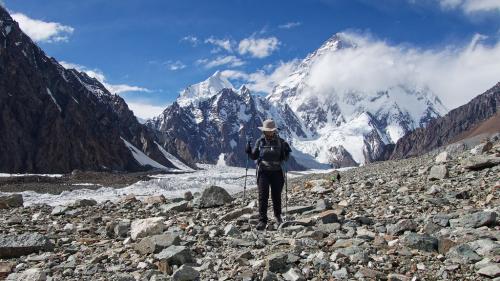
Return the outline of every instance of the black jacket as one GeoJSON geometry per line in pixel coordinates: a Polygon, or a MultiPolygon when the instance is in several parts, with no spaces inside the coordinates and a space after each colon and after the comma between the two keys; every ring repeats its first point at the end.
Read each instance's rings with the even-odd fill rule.
{"type": "Polygon", "coordinates": [[[256,142],[253,150],[247,147],[247,152],[252,160],[257,160],[257,165],[263,164],[262,166],[272,170],[281,169],[281,164],[283,161],[287,161],[289,157],[292,150],[287,142],[278,136],[269,141],[263,136],[256,142]],[[267,149],[264,149],[269,146],[279,148],[279,153],[275,156],[270,156],[267,149]],[[275,165],[268,165],[268,162],[280,162],[275,165]],[[273,157],[273,159],[268,159],[268,157],[273,157]],[[275,160],[273,161],[265,161],[267,160],[275,160]]]}

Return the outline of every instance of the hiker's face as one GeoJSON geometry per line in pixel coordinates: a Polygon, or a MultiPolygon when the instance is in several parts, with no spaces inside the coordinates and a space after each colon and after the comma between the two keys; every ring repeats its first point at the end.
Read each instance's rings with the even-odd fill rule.
{"type": "Polygon", "coordinates": [[[265,137],[268,138],[272,138],[275,134],[275,132],[273,131],[265,131],[263,132],[265,137]]]}

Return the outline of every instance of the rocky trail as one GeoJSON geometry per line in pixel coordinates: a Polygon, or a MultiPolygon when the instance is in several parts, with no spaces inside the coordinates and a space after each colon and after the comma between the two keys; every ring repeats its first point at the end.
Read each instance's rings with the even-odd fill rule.
{"type": "Polygon", "coordinates": [[[332,182],[328,174],[305,176],[291,180],[289,184],[288,212],[285,223],[279,227],[272,225],[265,231],[257,231],[256,191],[247,191],[247,202],[243,202],[242,192],[231,196],[222,188],[213,186],[194,194],[187,192],[183,198],[148,197],[141,201],[130,195],[118,201],[98,203],[92,200],[78,200],[71,205],[52,207],[45,205],[23,206],[22,195],[0,196],[0,280],[139,280],[149,281],[168,280],[475,280],[500,280],[500,142],[496,139],[469,150],[457,145],[416,158],[372,164],[342,172],[342,183],[332,182]]]}

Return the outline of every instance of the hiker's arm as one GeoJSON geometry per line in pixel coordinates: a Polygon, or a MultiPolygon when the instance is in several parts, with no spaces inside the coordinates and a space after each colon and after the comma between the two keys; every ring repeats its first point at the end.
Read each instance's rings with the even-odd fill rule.
{"type": "Polygon", "coordinates": [[[291,151],[292,152],[291,148],[287,142],[284,142],[284,146],[283,150],[284,149],[283,153],[284,161],[288,161],[291,151]]]}
{"type": "Polygon", "coordinates": [[[247,145],[246,152],[249,155],[250,159],[255,160],[258,158],[260,152],[259,149],[259,142],[258,140],[255,144],[254,149],[252,150],[249,142],[247,145]]]}

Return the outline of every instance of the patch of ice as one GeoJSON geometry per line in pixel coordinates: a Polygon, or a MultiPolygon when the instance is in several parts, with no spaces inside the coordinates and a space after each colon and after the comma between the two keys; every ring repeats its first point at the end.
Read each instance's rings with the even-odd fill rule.
{"type": "Polygon", "coordinates": [[[231,148],[233,149],[237,146],[237,142],[233,139],[231,139],[230,144],[231,148]]]}
{"type": "Polygon", "coordinates": [[[166,167],[155,161],[146,155],[140,150],[126,140],[122,137],[121,138],[122,140],[130,151],[135,159],[140,165],[144,166],[148,165],[157,168],[165,170],[170,170],[170,169],[166,167]]]}
{"type": "Polygon", "coordinates": [[[217,164],[215,165],[219,166],[223,166],[221,167],[227,166],[224,157],[225,159],[225,157],[224,153],[221,153],[218,158],[217,164]]]}
{"type": "Polygon", "coordinates": [[[186,171],[193,171],[193,169],[186,165],[181,161],[167,151],[159,144],[155,141],[155,143],[166,159],[170,161],[173,165],[177,167],[178,169],[186,171]]]}
{"type": "Polygon", "coordinates": [[[51,98],[57,107],[60,112],[62,112],[62,110],[60,106],[55,98],[51,92],[49,88],[46,88],[48,94],[51,98]]]}
{"type": "MultiPolygon", "coordinates": [[[[243,191],[245,176],[245,168],[201,164],[197,165],[203,169],[188,173],[178,173],[155,175],[157,178],[146,181],[141,181],[126,187],[117,189],[108,187],[102,187],[96,190],[82,189],[63,192],[57,195],[51,194],[42,194],[31,191],[21,192],[26,207],[35,204],[47,204],[53,206],[69,204],[79,199],[93,199],[98,202],[102,202],[107,200],[116,201],[125,195],[134,194],[138,199],[142,199],[147,196],[156,195],[163,195],[168,198],[182,197],[184,192],[188,191],[196,192],[211,185],[216,185],[222,187],[232,194],[243,191]]],[[[288,172],[289,179],[313,173],[328,172],[332,170],[308,170],[310,171],[292,172],[288,172]]],[[[255,169],[249,169],[248,173],[247,184],[248,189],[255,188],[256,184],[255,169]]],[[[9,194],[0,192],[0,195],[4,195],[9,194]]],[[[253,190],[249,192],[257,192],[253,190]]]]}
{"type": "Polygon", "coordinates": [[[33,176],[49,177],[56,178],[64,176],[61,174],[28,174],[30,173],[24,174],[16,174],[4,173],[0,173],[0,177],[16,177],[33,176]]]}

